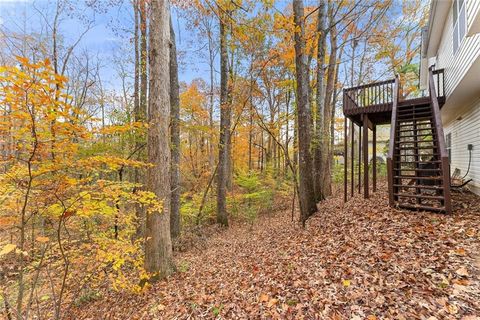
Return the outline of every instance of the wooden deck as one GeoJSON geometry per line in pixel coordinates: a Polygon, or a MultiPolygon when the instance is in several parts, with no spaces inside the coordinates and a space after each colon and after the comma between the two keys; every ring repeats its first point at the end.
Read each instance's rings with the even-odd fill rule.
{"type": "MultiPolygon", "coordinates": [[[[384,81],[343,89],[343,110],[345,117],[352,121],[357,126],[363,126],[362,114],[368,114],[369,121],[375,125],[391,124],[391,116],[393,104],[395,88],[395,79],[392,79],[384,81]]],[[[438,96],[438,101],[441,109],[445,102],[444,69],[433,71],[435,85],[438,96]]],[[[429,96],[410,98],[403,98],[399,96],[398,106],[418,105],[431,103],[429,96]]]]}
{"type": "Polygon", "coordinates": [[[361,193],[363,188],[364,198],[369,198],[370,187],[369,182],[369,171],[372,170],[372,188],[375,193],[377,183],[376,178],[377,172],[376,125],[391,124],[388,158],[387,160],[390,203],[393,206],[421,209],[429,208],[433,211],[451,212],[450,197],[450,181],[448,159],[446,152],[440,115],[440,109],[445,102],[444,69],[439,70],[430,70],[428,95],[414,98],[405,98],[401,96],[402,89],[398,78],[349,88],[343,90],[343,111],[345,116],[344,171],[344,201],[348,200],[349,187],[352,197],[358,180],[358,192],[361,193]],[[441,194],[435,196],[426,194],[422,191],[430,187],[424,185],[426,180],[441,180],[442,189],[441,194]],[[428,200],[439,200],[439,206],[423,205],[428,200]],[[358,178],[355,177],[355,159],[358,159],[358,178]],[[430,136],[429,145],[424,145],[423,136],[430,136]],[[407,165],[412,164],[411,157],[415,158],[415,169],[411,169],[407,165]],[[418,188],[412,195],[407,192],[399,193],[412,188],[418,188]],[[426,163],[435,167],[435,169],[421,168],[426,163]],[[369,145],[372,141],[372,153],[370,158],[369,151],[369,145]],[[413,205],[404,199],[413,198],[413,205]],[[406,185],[400,183],[405,180],[411,180],[406,185]],[[348,181],[348,174],[350,164],[350,185],[348,181]],[[433,177],[431,172],[435,171],[438,176],[433,177]],[[428,160],[423,160],[419,157],[425,157],[429,156],[428,160]],[[369,137],[369,128],[372,134],[371,141],[369,137]],[[357,155],[355,145],[359,145],[357,155]],[[394,185],[401,184],[402,189],[394,185]],[[358,131],[358,139],[354,138],[358,131]]]}

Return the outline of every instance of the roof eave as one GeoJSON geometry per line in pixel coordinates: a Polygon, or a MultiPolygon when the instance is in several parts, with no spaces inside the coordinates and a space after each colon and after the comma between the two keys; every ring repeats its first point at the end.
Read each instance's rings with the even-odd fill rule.
{"type": "Polygon", "coordinates": [[[445,26],[445,20],[447,19],[449,11],[451,7],[452,0],[432,0],[430,6],[430,12],[429,16],[428,29],[427,44],[425,47],[425,52],[421,52],[423,57],[428,58],[435,56],[441,41],[442,37],[443,30],[445,26]]]}

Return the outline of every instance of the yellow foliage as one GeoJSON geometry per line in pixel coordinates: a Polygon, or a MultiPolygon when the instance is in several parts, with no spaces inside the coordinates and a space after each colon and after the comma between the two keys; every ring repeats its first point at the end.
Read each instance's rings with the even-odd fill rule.
{"type": "MultiPolygon", "coordinates": [[[[64,247],[65,253],[71,261],[77,261],[78,265],[72,263],[72,274],[96,271],[91,268],[110,268],[109,274],[116,288],[138,290],[138,280],[147,277],[143,267],[142,241],[131,243],[137,226],[135,206],[143,206],[147,212],[162,210],[162,204],[153,193],[139,190],[141,185],[118,180],[119,171],[142,169],[149,165],[130,157],[122,156],[124,150],[118,153],[95,150],[95,143],[98,135],[113,136],[117,138],[145,130],[146,124],[134,122],[123,125],[107,126],[103,128],[81,110],[69,104],[69,96],[62,91],[68,81],[66,77],[55,74],[48,60],[32,63],[27,58],[17,57],[19,67],[5,66],[0,67],[0,141],[12,141],[3,145],[8,156],[2,159],[2,167],[7,169],[0,173],[0,227],[18,227],[29,228],[29,224],[44,221],[44,230],[35,230],[32,240],[39,244],[67,242],[65,232],[69,232],[69,245],[64,247]],[[119,228],[114,237],[114,224],[119,228]],[[97,254],[91,254],[91,250],[96,250],[97,254]],[[55,230],[60,225],[60,231],[55,230]]],[[[26,255],[28,250],[20,244],[8,244],[1,249],[0,257],[14,251],[26,255]]],[[[48,247],[54,257],[60,257],[59,246],[36,245],[35,250],[48,247]]],[[[29,261],[32,269],[37,263],[38,250],[29,261]]]]}
{"type": "Polygon", "coordinates": [[[16,245],[14,244],[9,244],[5,245],[2,249],[1,251],[0,249],[0,257],[9,253],[15,250],[16,249],[16,245]]]}

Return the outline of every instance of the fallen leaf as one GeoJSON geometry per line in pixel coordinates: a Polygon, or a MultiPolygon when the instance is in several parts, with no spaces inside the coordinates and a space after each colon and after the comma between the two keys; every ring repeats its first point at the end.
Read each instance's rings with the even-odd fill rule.
{"type": "Polygon", "coordinates": [[[468,230],[467,230],[466,234],[470,237],[471,237],[475,236],[476,232],[475,229],[471,228],[468,230]]]}
{"type": "Polygon", "coordinates": [[[16,249],[16,245],[14,244],[8,244],[4,246],[0,252],[0,256],[5,255],[11,252],[16,249]]]}
{"type": "Polygon", "coordinates": [[[469,280],[465,279],[454,279],[452,282],[455,284],[463,286],[468,286],[469,284],[469,280]]]}
{"type": "Polygon", "coordinates": [[[445,307],[446,307],[447,312],[451,314],[457,314],[459,310],[459,308],[455,305],[447,303],[445,307]]]}
{"type": "Polygon", "coordinates": [[[385,297],[383,295],[379,295],[375,298],[375,302],[380,305],[383,305],[385,302],[385,297]]]}
{"type": "Polygon", "coordinates": [[[50,240],[48,239],[50,238],[42,236],[38,236],[36,239],[37,241],[42,243],[46,243],[50,240]]]}
{"type": "Polygon", "coordinates": [[[278,300],[279,299],[272,298],[274,299],[270,299],[267,305],[267,307],[271,308],[273,306],[276,304],[277,304],[278,300]]]}
{"type": "Polygon", "coordinates": [[[348,287],[351,285],[351,281],[347,279],[346,279],[342,280],[342,282],[343,286],[348,287]]]}
{"type": "Polygon", "coordinates": [[[269,301],[269,296],[266,294],[261,294],[259,298],[260,303],[261,302],[265,302],[269,301]]]}
{"type": "Polygon", "coordinates": [[[460,268],[456,270],[456,274],[461,276],[465,276],[465,277],[469,276],[469,274],[468,270],[464,267],[460,267],[460,268]]]}

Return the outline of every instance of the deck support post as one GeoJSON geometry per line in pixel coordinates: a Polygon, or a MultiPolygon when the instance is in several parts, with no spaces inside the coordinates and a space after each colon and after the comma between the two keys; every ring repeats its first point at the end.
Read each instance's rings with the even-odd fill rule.
{"type": "MultiPolygon", "coordinates": [[[[419,170],[418,172],[419,166],[420,156],[417,139],[415,139],[414,146],[414,155],[415,153],[414,159],[415,163],[414,167],[415,171],[414,175],[417,176],[419,175],[419,170]]],[[[417,124],[416,120],[414,120],[413,125],[413,132],[417,132],[417,124]]],[[[421,189],[419,188],[415,188],[415,194],[419,195],[421,193],[421,189]]],[[[415,200],[417,204],[421,204],[421,200],[418,196],[415,200]]],[[[415,186],[419,185],[420,180],[416,179],[418,180],[415,180],[415,186]]],[[[400,166],[399,169],[401,169],[400,166]]]]}
{"type": "Polygon", "coordinates": [[[364,114],[363,117],[363,149],[364,179],[364,198],[367,199],[369,198],[369,169],[368,148],[368,118],[368,114],[364,114]]]}
{"type": "Polygon", "coordinates": [[[359,148],[358,151],[358,192],[360,195],[361,191],[362,182],[361,173],[361,167],[362,161],[361,157],[362,153],[362,128],[359,124],[359,129],[358,148],[359,148]]]}
{"type": "Polygon", "coordinates": [[[344,119],[344,202],[347,202],[348,194],[348,156],[348,134],[347,136],[348,130],[348,126],[347,128],[348,122],[346,116],[344,119]]]}
{"type": "Polygon", "coordinates": [[[372,153],[373,151],[372,158],[372,180],[373,192],[376,192],[377,172],[377,159],[376,154],[377,156],[376,149],[376,124],[373,125],[372,134],[372,153]]]}
{"type": "Polygon", "coordinates": [[[355,151],[354,153],[355,147],[355,135],[354,122],[352,121],[350,121],[351,133],[351,147],[350,145],[351,151],[351,195],[353,198],[354,194],[354,188],[355,180],[354,168],[355,151]]]}

